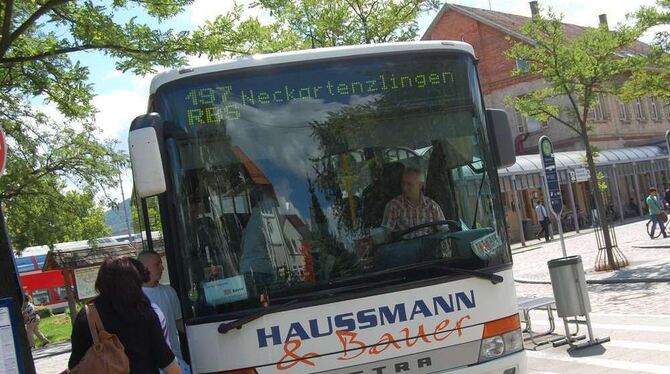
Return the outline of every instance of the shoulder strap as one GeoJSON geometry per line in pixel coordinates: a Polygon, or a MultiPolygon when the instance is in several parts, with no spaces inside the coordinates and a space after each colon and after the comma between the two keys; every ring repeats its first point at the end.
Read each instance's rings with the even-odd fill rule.
{"type": "Polygon", "coordinates": [[[88,323],[94,345],[99,344],[99,332],[104,330],[104,326],[101,320],[98,312],[94,304],[92,303],[86,305],[85,308],[88,323]]]}

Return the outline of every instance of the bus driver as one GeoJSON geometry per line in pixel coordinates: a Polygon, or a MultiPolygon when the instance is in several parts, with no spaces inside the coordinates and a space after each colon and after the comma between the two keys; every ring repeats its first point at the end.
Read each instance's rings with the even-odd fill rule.
{"type": "MultiPolygon", "coordinates": [[[[385,207],[382,223],[382,226],[393,232],[400,232],[420,224],[445,220],[443,212],[440,206],[433,200],[423,194],[424,179],[420,170],[413,167],[406,167],[402,173],[401,186],[402,193],[388,202],[385,207]]],[[[436,227],[427,227],[407,234],[404,238],[413,238],[429,234],[439,228],[436,227]]]]}

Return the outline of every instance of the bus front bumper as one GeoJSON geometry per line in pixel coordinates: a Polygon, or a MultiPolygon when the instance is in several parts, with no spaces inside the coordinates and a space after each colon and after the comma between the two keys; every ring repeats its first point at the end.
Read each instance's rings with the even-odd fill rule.
{"type": "Polygon", "coordinates": [[[512,354],[476,365],[463,368],[458,368],[439,372],[435,374],[523,374],[527,373],[526,358],[525,350],[512,354]]]}

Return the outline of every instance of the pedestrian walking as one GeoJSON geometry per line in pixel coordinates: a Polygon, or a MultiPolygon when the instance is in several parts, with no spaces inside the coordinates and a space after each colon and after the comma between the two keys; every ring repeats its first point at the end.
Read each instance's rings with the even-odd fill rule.
{"type": "Polygon", "coordinates": [[[664,198],[663,200],[664,206],[666,209],[670,209],[670,183],[668,183],[664,194],[664,198]]]}
{"type": "Polygon", "coordinates": [[[82,308],[76,317],[71,337],[72,349],[68,365],[71,370],[80,363],[93,345],[93,338],[88,320],[88,314],[95,325],[110,334],[114,334],[123,346],[129,365],[129,374],[159,373],[160,369],[166,374],[182,374],[173,353],[165,340],[157,315],[152,308],[149,300],[141,290],[142,278],[129,257],[106,258],[99,270],[95,285],[98,295],[86,308],[82,308]]]}
{"type": "Polygon", "coordinates": [[[661,232],[664,238],[668,238],[667,237],[664,224],[667,219],[667,215],[657,197],[657,191],[655,187],[649,187],[649,195],[645,201],[648,208],[650,220],[652,221],[652,226],[651,231],[649,235],[653,240],[654,236],[657,222],[659,224],[661,232]]]}
{"type": "Polygon", "coordinates": [[[540,236],[544,233],[545,240],[548,242],[550,241],[549,232],[549,225],[550,221],[547,210],[544,206],[541,200],[538,200],[537,204],[535,208],[538,219],[541,226],[541,230],[536,234],[536,239],[540,241],[540,236]]]}
{"type": "Polygon", "coordinates": [[[28,341],[31,349],[35,349],[35,343],[33,335],[37,337],[42,342],[43,346],[49,345],[49,340],[43,335],[39,328],[40,321],[41,319],[37,312],[35,305],[33,304],[30,296],[24,293],[24,301],[22,309],[22,314],[26,328],[28,341]]]}

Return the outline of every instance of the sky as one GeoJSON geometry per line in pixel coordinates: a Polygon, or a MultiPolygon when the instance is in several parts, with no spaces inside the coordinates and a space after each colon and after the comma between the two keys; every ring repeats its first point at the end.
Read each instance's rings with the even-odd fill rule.
{"type": "MultiPolygon", "coordinates": [[[[90,68],[89,78],[97,95],[93,101],[98,111],[95,119],[102,130],[100,137],[106,139],[117,139],[120,143],[119,148],[127,151],[127,134],[130,122],[138,115],[145,113],[147,105],[149,86],[153,75],[141,76],[117,71],[113,60],[101,54],[89,52],[75,54],[72,59],[77,59],[90,68]]],[[[626,14],[635,11],[642,5],[653,5],[653,0],[553,0],[540,2],[541,6],[550,7],[556,12],[564,15],[564,21],[584,26],[598,26],[598,14],[606,13],[610,27],[625,21],[626,14]]],[[[224,14],[231,9],[233,2],[226,0],[196,0],[186,11],[174,19],[167,20],[159,27],[180,30],[192,30],[220,14],[224,14]]],[[[451,3],[529,16],[530,12],[528,1],[522,0],[458,0],[451,3]]],[[[245,6],[245,16],[259,17],[260,21],[269,20],[269,15],[256,8],[246,7],[252,0],[238,0],[237,4],[245,6]]],[[[421,36],[438,12],[434,11],[423,15],[419,19],[421,36]]],[[[126,197],[128,197],[132,188],[131,171],[127,171],[122,179],[126,197]]],[[[135,8],[116,15],[121,19],[139,15],[139,21],[148,19],[135,8]]],[[[209,63],[205,58],[189,58],[190,65],[200,65],[209,63]]],[[[121,189],[109,191],[110,196],[121,201],[121,189]]],[[[55,115],[55,111],[47,106],[45,110],[55,115]]],[[[643,41],[650,40],[648,35],[643,41]]]]}

